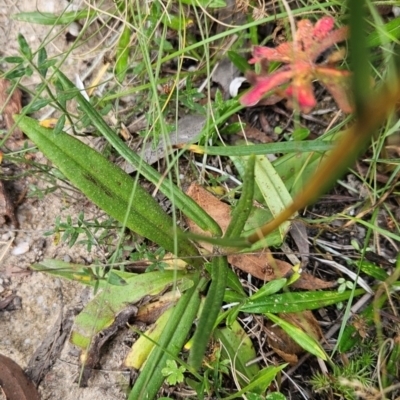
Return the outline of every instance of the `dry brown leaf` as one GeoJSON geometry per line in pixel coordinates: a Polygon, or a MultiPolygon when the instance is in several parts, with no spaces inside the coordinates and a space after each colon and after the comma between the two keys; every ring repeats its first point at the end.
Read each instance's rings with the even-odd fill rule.
{"type": "Polygon", "coordinates": [[[292,265],[287,262],[278,259],[274,259],[269,250],[265,249],[264,251],[253,254],[237,254],[228,256],[228,260],[231,264],[245,272],[250,274],[255,277],[264,281],[270,281],[276,279],[290,276],[292,271],[292,265]]]}
{"type": "Polygon", "coordinates": [[[300,253],[301,263],[301,267],[305,267],[308,263],[309,259],[309,248],[308,237],[305,225],[300,221],[293,221],[291,224],[290,230],[289,232],[293,239],[300,253]]]}
{"type": "Polygon", "coordinates": [[[303,272],[298,280],[294,282],[294,283],[290,286],[298,289],[311,290],[315,290],[331,288],[336,286],[338,284],[335,282],[328,282],[321,279],[317,278],[312,275],[305,272],[303,272]]]}
{"type": "Polygon", "coordinates": [[[262,143],[269,143],[273,142],[272,138],[266,135],[265,133],[254,127],[246,126],[244,129],[244,135],[247,139],[256,140],[262,143]]]}
{"type": "Polygon", "coordinates": [[[287,363],[289,363],[290,366],[293,366],[297,364],[298,362],[298,357],[297,355],[292,353],[288,353],[272,346],[271,346],[276,353],[287,363]]]}
{"type": "MultiPolygon", "coordinates": [[[[287,362],[293,365],[297,363],[297,355],[298,355],[304,352],[303,348],[296,343],[282,328],[270,322],[268,323],[266,328],[268,335],[268,343],[271,348],[287,362]]],[[[280,318],[299,328],[317,341],[319,341],[322,337],[322,332],[318,323],[311,311],[307,310],[299,313],[283,313],[279,314],[280,318]]]]}
{"type": "Polygon", "coordinates": [[[9,195],[3,182],[0,179],[0,226],[4,225],[5,224],[7,218],[15,227],[19,227],[18,221],[15,215],[14,210],[14,205],[11,200],[9,195]]]}
{"type": "Polygon", "coordinates": [[[27,378],[22,369],[22,368],[11,359],[0,354],[0,386],[5,396],[8,400],[39,400],[40,398],[39,394],[34,384],[27,378]]]}
{"type": "MultiPolygon", "coordinates": [[[[14,126],[13,114],[19,114],[22,108],[21,100],[22,96],[21,92],[17,87],[10,95],[9,91],[11,87],[10,82],[4,79],[0,78],[0,110],[3,110],[2,114],[4,119],[7,130],[9,130],[14,126]]],[[[18,128],[14,128],[12,137],[14,141],[21,140],[23,137],[22,131],[18,128]]]]}
{"type": "MultiPolygon", "coordinates": [[[[195,182],[191,184],[186,193],[189,196],[213,218],[221,228],[224,234],[228,226],[231,218],[231,210],[228,204],[222,202],[206,190],[196,183],[195,182]]],[[[192,221],[188,219],[186,221],[190,230],[192,233],[207,236],[211,236],[210,232],[205,232],[192,221]]],[[[211,252],[213,248],[212,244],[204,242],[198,243],[207,251],[211,252]]]]}
{"type": "MultiPolygon", "coordinates": [[[[236,254],[228,256],[228,261],[236,267],[264,281],[268,281],[287,276],[292,271],[292,265],[284,261],[273,258],[269,250],[265,249],[255,254],[236,254]]],[[[186,193],[201,206],[218,224],[224,233],[229,225],[231,218],[231,210],[229,206],[218,199],[196,183],[192,183],[186,193]]],[[[204,231],[187,218],[187,223],[191,232],[197,234],[210,236],[210,233],[204,231]]],[[[200,245],[208,251],[212,251],[212,244],[201,242],[200,245]]]]}
{"type": "Polygon", "coordinates": [[[156,321],[166,310],[172,306],[178,301],[179,297],[176,292],[168,292],[163,295],[156,301],[148,303],[140,307],[135,318],[135,320],[143,322],[148,325],[156,322],[156,321]]]}

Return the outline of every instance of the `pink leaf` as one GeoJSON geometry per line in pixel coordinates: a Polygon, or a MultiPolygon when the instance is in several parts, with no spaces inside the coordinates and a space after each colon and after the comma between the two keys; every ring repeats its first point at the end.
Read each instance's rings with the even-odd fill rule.
{"type": "Polygon", "coordinates": [[[256,104],[260,101],[263,96],[273,89],[287,82],[291,79],[293,75],[293,71],[285,67],[276,71],[276,72],[265,77],[261,76],[256,76],[248,79],[253,83],[254,87],[242,96],[240,100],[241,104],[247,106],[252,106],[256,104]]]}
{"type": "Polygon", "coordinates": [[[350,81],[351,73],[348,71],[342,71],[331,68],[318,67],[315,72],[317,77],[330,93],[339,107],[341,109],[346,113],[350,113],[354,111],[352,103],[350,85],[350,81]]]}
{"type": "Polygon", "coordinates": [[[270,61],[279,61],[287,63],[291,61],[291,54],[292,48],[286,42],[276,48],[272,48],[259,46],[255,46],[252,53],[254,57],[248,62],[252,64],[260,61],[263,59],[270,61]]]}
{"type": "Polygon", "coordinates": [[[324,39],[334,27],[334,20],[332,17],[326,16],[317,21],[313,30],[313,36],[318,40],[324,39]]]}
{"type": "Polygon", "coordinates": [[[293,84],[286,89],[285,94],[289,97],[293,97],[293,102],[297,101],[300,108],[304,113],[308,113],[314,108],[316,104],[316,100],[313,91],[312,80],[302,80],[302,83],[297,82],[293,82],[293,84]]]}
{"type": "Polygon", "coordinates": [[[312,83],[313,79],[319,79],[332,95],[339,106],[346,112],[352,111],[346,84],[350,73],[345,71],[341,71],[331,68],[323,67],[315,62],[318,56],[333,45],[346,39],[348,34],[348,28],[344,27],[333,31],[335,20],[331,17],[327,16],[322,18],[314,24],[309,20],[305,19],[298,22],[294,41],[280,44],[277,48],[255,46],[253,50],[253,57],[249,63],[278,61],[289,65],[280,68],[270,76],[258,76],[254,74],[248,74],[248,80],[255,87],[241,97],[241,104],[246,105],[254,105],[267,93],[292,79],[292,84],[286,89],[285,93],[289,100],[296,101],[304,112],[309,112],[316,104],[312,83]]]}
{"type": "Polygon", "coordinates": [[[309,53],[310,58],[314,61],[316,60],[318,56],[333,45],[341,42],[347,39],[348,35],[348,27],[343,27],[331,32],[330,32],[328,36],[321,40],[321,42],[315,44],[309,53]]]}

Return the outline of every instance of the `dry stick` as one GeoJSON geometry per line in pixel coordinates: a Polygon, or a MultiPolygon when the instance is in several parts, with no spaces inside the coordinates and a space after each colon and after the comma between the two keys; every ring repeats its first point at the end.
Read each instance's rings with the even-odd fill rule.
{"type": "Polygon", "coordinates": [[[277,228],[299,210],[306,207],[324,193],[331,187],[333,182],[341,176],[365,147],[375,130],[385,119],[393,107],[400,99],[400,82],[397,82],[394,91],[387,88],[381,89],[374,97],[374,101],[369,101],[362,113],[354,124],[343,137],[311,179],[302,192],[294,199],[292,204],[288,207],[272,221],[262,226],[253,234],[247,238],[250,243],[254,243],[262,239],[277,228]],[[342,160],[339,165],[338,160],[342,160]]]}

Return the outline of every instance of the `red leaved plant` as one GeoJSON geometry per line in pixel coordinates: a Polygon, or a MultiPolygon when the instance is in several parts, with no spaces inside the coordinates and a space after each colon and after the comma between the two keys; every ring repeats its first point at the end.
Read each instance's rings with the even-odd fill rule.
{"type": "Polygon", "coordinates": [[[318,57],[331,46],[346,39],[348,34],[348,27],[333,30],[335,20],[331,17],[323,17],[314,26],[308,19],[297,22],[297,31],[293,42],[285,42],[274,48],[255,46],[253,50],[253,57],[248,63],[278,61],[289,65],[280,66],[275,72],[267,75],[263,74],[258,75],[253,72],[247,73],[246,77],[253,86],[249,91],[242,96],[240,100],[243,105],[250,106],[257,104],[265,94],[291,81],[290,85],[283,92],[285,96],[296,101],[303,112],[308,113],[316,104],[312,83],[314,79],[318,80],[330,93],[338,105],[344,112],[349,113],[353,110],[349,96],[349,71],[339,70],[327,65],[316,63],[318,57]]]}

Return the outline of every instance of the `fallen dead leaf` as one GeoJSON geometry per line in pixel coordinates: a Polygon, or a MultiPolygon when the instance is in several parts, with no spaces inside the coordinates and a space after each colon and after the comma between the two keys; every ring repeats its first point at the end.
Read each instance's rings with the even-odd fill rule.
{"type": "MultiPolygon", "coordinates": [[[[303,353],[304,349],[299,345],[281,328],[270,321],[265,328],[268,334],[267,340],[270,347],[287,362],[293,365],[297,363],[298,359],[298,355],[303,353]]],[[[300,313],[284,313],[278,314],[280,318],[299,328],[318,342],[322,337],[322,331],[317,321],[311,311],[306,310],[300,313]]]]}
{"type": "Polygon", "coordinates": [[[25,375],[20,366],[11,359],[0,354],[0,386],[5,395],[8,400],[39,400],[40,398],[38,391],[34,385],[25,375]]]}
{"type": "MultiPolygon", "coordinates": [[[[228,256],[228,260],[231,264],[245,272],[249,273],[253,276],[264,281],[268,281],[289,276],[292,270],[292,265],[284,261],[278,259],[274,259],[269,250],[265,249],[257,253],[239,253],[228,256]]],[[[225,204],[199,185],[193,182],[188,189],[187,194],[201,206],[219,225],[224,234],[229,224],[231,219],[231,209],[229,205],[225,204]]],[[[196,234],[210,236],[210,233],[204,231],[200,228],[192,221],[187,218],[187,223],[191,232],[196,234]]],[[[212,244],[201,242],[199,244],[211,253],[213,248],[212,244]]]]}
{"type": "Polygon", "coordinates": [[[136,321],[140,321],[145,323],[148,325],[156,322],[157,319],[169,308],[176,304],[180,296],[175,292],[168,292],[163,295],[156,301],[150,302],[140,307],[135,318],[136,321]]]}
{"type": "Polygon", "coordinates": [[[298,280],[294,282],[291,286],[291,287],[299,289],[310,290],[315,290],[331,288],[337,286],[337,282],[329,282],[315,277],[311,274],[309,274],[305,272],[303,272],[298,280]]]}

